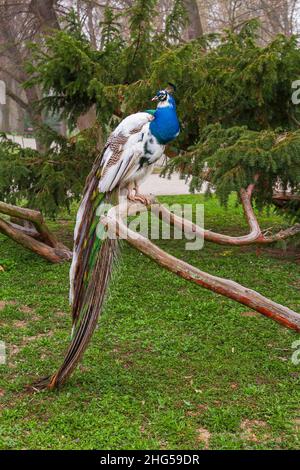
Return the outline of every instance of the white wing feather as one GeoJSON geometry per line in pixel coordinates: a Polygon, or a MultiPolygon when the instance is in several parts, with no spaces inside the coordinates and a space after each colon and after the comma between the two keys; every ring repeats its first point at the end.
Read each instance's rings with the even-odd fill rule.
{"type": "Polygon", "coordinates": [[[150,113],[140,112],[125,118],[117,127],[113,132],[108,140],[108,144],[103,156],[102,163],[102,176],[99,183],[99,192],[105,192],[113,190],[123,180],[125,181],[126,177],[143,151],[143,147],[141,143],[141,136],[148,130],[149,124],[154,118],[150,113]],[[116,159],[116,152],[120,154],[116,159]],[[119,149],[114,148],[119,145],[119,149]]]}
{"type": "MultiPolygon", "coordinates": [[[[135,148],[135,144],[139,137],[140,132],[133,133],[135,129],[139,129],[144,125],[150,122],[153,118],[151,114],[140,112],[126,117],[117,127],[112,133],[108,140],[105,151],[102,158],[102,171],[106,175],[100,179],[99,186],[100,193],[113,189],[119,182],[128,167],[131,160],[134,155],[135,148]],[[124,144],[121,149],[121,154],[118,162],[114,165],[112,165],[105,173],[105,168],[106,166],[114,155],[114,146],[109,145],[121,136],[124,136],[124,144]]],[[[74,234],[74,241],[77,240],[84,213],[88,202],[91,196],[89,189],[83,199],[77,214],[76,223],[74,234]]],[[[78,250],[74,250],[72,263],[70,271],[70,303],[73,304],[74,294],[74,281],[78,257],[78,250]]]]}
{"type": "Polygon", "coordinates": [[[138,128],[144,124],[153,120],[155,118],[150,113],[144,112],[139,112],[128,116],[122,120],[113,132],[112,135],[117,135],[121,133],[125,135],[129,136],[131,132],[138,128]]]}

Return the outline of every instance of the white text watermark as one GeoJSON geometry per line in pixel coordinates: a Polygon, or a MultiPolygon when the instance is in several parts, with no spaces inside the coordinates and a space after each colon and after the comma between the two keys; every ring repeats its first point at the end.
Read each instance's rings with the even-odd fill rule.
{"type": "Polygon", "coordinates": [[[107,238],[114,239],[118,238],[125,239],[137,237],[141,236],[151,240],[168,240],[172,239],[179,240],[186,239],[185,249],[191,251],[199,250],[203,248],[204,242],[204,204],[175,204],[160,206],[156,204],[151,205],[147,213],[124,203],[115,207],[109,204],[100,204],[97,210],[97,215],[100,219],[97,228],[97,234],[98,238],[103,239],[107,238]],[[122,222],[127,226],[126,230],[120,231],[118,225],[119,215],[122,214],[122,222]],[[109,230],[106,230],[104,221],[109,219],[109,230]]]}
{"type": "Polygon", "coordinates": [[[295,106],[296,105],[300,104],[300,79],[293,82],[292,83],[292,89],[296,89],[295,90],[292,94],[292,102],[295,106]]]}

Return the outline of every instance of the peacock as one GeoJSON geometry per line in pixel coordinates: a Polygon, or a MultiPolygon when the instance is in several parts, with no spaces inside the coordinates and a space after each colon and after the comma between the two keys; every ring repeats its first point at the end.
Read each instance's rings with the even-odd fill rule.
{"type": "Polygon", "coordinates": [[[152,172],[154,165],[164,153],[165,146],[179,135],[180,129],[174,96],[175,86],[170,84],[166,88],[158,91],[151,101],[157,102],[157,110],[150,110],[130,115],[120,122],[108,139],[102,153],[96,160],[86,182],[81,203],[77,214],[74,235],[74,246],[73,257],[70,273],[70,302],[72,306],[73,332],[71,342],[62,365],[56,374],[43,380],[43,384],[50,388],[59,387],[73,371],[87,346],[93,332],[102,309],[106,291],[118,252],[118,244],[117,240],[99,235],[99,217],[101,213],[101,208],[108,204],[117,205],[119,200],[120,190],[127,190],[127,198],[132,201],[149,202],[147,196],[140,193],[140,184],[152,172]]]}

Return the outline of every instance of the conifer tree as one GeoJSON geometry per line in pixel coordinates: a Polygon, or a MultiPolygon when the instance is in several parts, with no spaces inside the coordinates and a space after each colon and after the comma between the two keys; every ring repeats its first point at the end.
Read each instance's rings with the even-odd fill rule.
{"type": "MultiPolygon", "coordinates": [[[[197,189],[207,176],[206,167],[210,168],[210,189],[214,188],[222,203],[226,204],[229,193],[249,184],[259,172],[260,180],[253,195],[259,207],[271,204],[274,186],[279,183],[282,189],[288,188],[292,194],[298,194],[300,185],[299,162],[300,149],[299,134],[300,108],[291,103],[292,83],[297,80],[300,67],[300,55],[297,38],[278,35],[269,45],[261,46],[257,38],[257,21],[250,21],[237,33],[230,31],[220,34],[208,35],[187,43],[181,43],[178,36],[186,17],[182,2],[174,2],[174,8],[165,23],[165,37],[154,29],[156,1],[136,0],[126,13],[130,23],[130,37],[123,36],[118,25],[118,18],[107,8],[102,26],[101,50],[93,49],[80,29],[80,24],[72,14],[67,29],[48,36],[43,45],[33,47],[33,61],[28,67],[32,77],[25,86],[39,85],[44,97],[38,105],[49,112],[60,113],[68,122],[71,129],[79,116],[95,105],[99,124],[105,137],[121,118],[130,113],[149,108],[149,99],[155,91],[170,82],[177,84],[176,99],[183,129],[174,149],[179,155],[170,162],[168,171],[181,170],[183,177],[192,175],[191,190],[197,189]]],[[[7,178],[16,180],[15,165],[8,162],[4,169],[0,167],[0,199],[23,198],[25,183],[15,185],[13,197],[8,193],[7,178]]],[[[24,153],[19,150],[19,171],[27,175],[28,192],[37,182],[38,175],[45,175],[50,168],[45,157],[39,158],[35,175],[27,166],[27,159],[21,158],[24,153]]],[[[66,206],[67,193],[78,197],[79,191],[73,190],[71,177],[62,186],[65,192],[55,197],[56,203],[49,203],[50,212],[54,215],[54,207],[66,206]]],[[[72,152],[63,150],[69,148],[67,142],[62,146],[61,161],[70,162],[69,173],[72,167],[72,152]]],[[[85,149],[90,164],[95,151],[87,141],[85,149]]],[[[55,189],[48,186],[49,195],[55,194],[55,189]]],[[[12,154],[17,155],[18,151],[15,146],[12,154]]],[[[51,149],[45,149],[50,159],[51,149]]],[[[83,170],[81,184],[86,174],[83,170]]],[[[45,200],[42,208],[47,209],[45,200]]]]}

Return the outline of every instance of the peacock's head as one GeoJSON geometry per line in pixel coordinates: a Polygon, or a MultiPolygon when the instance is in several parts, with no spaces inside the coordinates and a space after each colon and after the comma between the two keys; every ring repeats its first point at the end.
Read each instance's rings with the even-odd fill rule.
{"type": "Polygon", "coordinates": [[[167,87],[164,89],[158,91],[156,95],[152,98],[152,101],[157,101],[158,103],[157,107],[170,106],[175,105],[175,101],[172,95],[175,92],[176,88],[174,84],[169,83],[167,87]]]}

